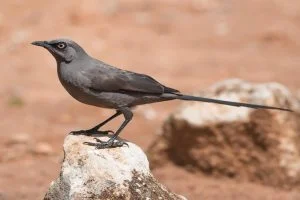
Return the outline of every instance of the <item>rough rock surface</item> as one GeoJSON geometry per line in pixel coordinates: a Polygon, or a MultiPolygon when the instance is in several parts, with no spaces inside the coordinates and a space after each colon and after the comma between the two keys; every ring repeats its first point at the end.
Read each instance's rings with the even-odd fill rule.
{"type": "Polygon", "coordinates": [[[285,188],[299,187],[300,183],[300,128],[299,101],[283,86],[277,83],[258,84],[254,84],[235,79],[221,82],[213,86],[207,91],[198,95],[221,99],[277,106],[294,109],[295,113],[269,110],[258,110],[246,108],[231,107],[214,104],[191,102],[184,103],[182,107],[171,115],[165,123],[161,134],[148,150],[151,166],[152,168],[158,167],[169,161],[182,166],[193,172],[199,172],[216,177],[229,177],[249,181],[261,183],[267,185],[285,188]]]}
{"type": "MultiPolygon", "coordinates": [[[[170,192],[155,179],[150,172],[147,158],[141,149],[128,141],[128,145],[120,148],[104,149],[97,149],[93,146],[85,144],[84,142],[95,143],[94,137],[68,135],[64,142],[64,159],[59,177],[52,182],[48,191],[43,200],[97,200],[123,200],[132,199],[136,200],[143,199],[143,200],[158,199],[177,200],[185,198],[170,192]]],[[[100,138],[104,140],[108,138],[104,136],[100,138]]]]}

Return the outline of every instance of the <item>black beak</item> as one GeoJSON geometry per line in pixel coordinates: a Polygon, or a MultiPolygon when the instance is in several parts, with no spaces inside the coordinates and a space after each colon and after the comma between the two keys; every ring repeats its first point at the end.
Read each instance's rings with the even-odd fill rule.
{"type": "Polygon", "coordinates": [[[48,46],[48,42],[46,41],[35,41],[31,43],[32,45],[44,47],[48,46]]]}

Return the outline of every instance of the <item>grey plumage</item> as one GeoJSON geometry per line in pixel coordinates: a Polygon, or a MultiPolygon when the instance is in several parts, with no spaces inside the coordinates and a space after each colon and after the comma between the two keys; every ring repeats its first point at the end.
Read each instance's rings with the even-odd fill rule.
{"type": "Polygon", "coordinates": [[[120,127],[108,142],[101,142],[95,146],[101,148],[122,146],[124,142],[115,140],[122,130],[133,117],[131,110],[132,107],[139,105],[176,99],[184,100],[199,101],[235,106],[240,106],[254,108],[271,109],[275,109],[287,111],[292,111],[288,109],[243,103],[226,101],[186,95],[181,94],[178,90],[164,86],[153,78],[147,75],[132,72],[116,68],[101,61],[93,58],[86,53],[85,50],[72,40],[64,39],[59,39],[48,41],[36,41],[31,44],[41,46],[47,49],[56,59],[58,76],[61,83],[71,96],[83,103],[99,107],[108,108],[117,110],[116,114],[106,120],[93,128],[85,131],[73,131],[72,134],[93,134],[102,126],[109,121],[121,114],[125,116],[125,120],[120,127]]]}

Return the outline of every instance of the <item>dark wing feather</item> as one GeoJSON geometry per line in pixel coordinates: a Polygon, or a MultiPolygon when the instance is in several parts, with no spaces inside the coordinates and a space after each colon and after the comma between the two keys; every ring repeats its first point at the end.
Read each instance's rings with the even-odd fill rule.
{"type": "Polygon", "coordinates": [[[100,62],[100,66],[95,67],[88,69],[84,71],[84,75],[88,77],[91,81],[89,87],[94,90],[100,91],[121,92],[127,91],[130,92],[137,92],[153,94],[162,94],[166,92],[169,93],[176,93],[180,92],[171,88],[166,87],[151,77],[147,75],[132,72],[116,68],[100,62]]]}
{"type": "Polygon", "coordinates": [[[179,94],[180,92],[180,91],[169,87],[163,86],[164,88],[164,92],[166,93],[170,93],[179,94]]]}

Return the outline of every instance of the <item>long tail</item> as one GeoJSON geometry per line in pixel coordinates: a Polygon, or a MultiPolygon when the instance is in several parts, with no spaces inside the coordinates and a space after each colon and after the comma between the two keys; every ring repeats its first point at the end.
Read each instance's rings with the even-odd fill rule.
{"type": "Polygon", "coordinates": [[[244,103],[228,101],[214,99],[201,97],[186,95],[179,95],[175,98],[177,99],[191,101],[198,101],[210,103],[214,103],[226,105],[240,107],[245,107],[257,109],[272,109],[286,111],[293,112],[292,110],[284,108],[273,107],[269,106],[260,105],[244,103]]]}

